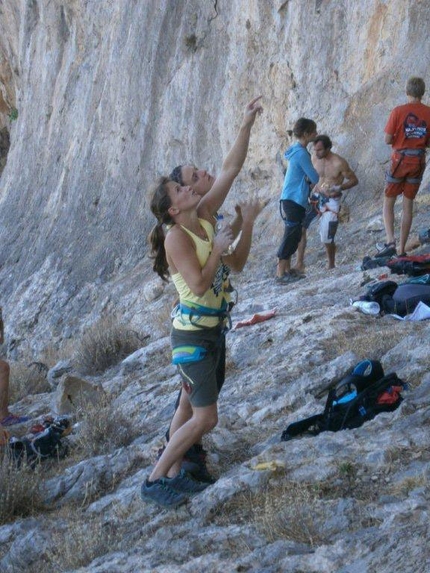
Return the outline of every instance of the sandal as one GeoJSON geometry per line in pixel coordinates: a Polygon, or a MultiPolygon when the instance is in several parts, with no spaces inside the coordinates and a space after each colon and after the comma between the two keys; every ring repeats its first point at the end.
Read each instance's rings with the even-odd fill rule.
{"type": "Polygon", "coordinates": [[[391,243],[384,244],[384,248],[378,252],[375,258],[388,257],[392,256],[396,256],[396,246],[395,242],[389,242],[391,243]]]}

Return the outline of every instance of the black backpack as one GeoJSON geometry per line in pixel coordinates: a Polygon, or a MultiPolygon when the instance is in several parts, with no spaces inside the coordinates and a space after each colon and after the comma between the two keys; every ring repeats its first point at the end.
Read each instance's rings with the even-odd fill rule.
{"type": "Polygon", "coordinates": [[[385,281],[379,281],[368,286],[367,290],[365,295],[360,296],[359,300],[366,301],[375,301],[382,307],[383,300],[386,295],[392,297],[399,285],[395,282],[390,280],[385,281]]]}
{"type": "Polygon", "coordinates": [[[66,442],[62,439],[71,432],[71,426],[70,421],[66,416],[61,416],[56,418],[47,417],[35,430],[29,434],[20,438],[13,437],[9,439],[8,450],[9,456],[19,465],[24,462],[34,469],[38,462],[47,458],[56,458],[60,459],[66,456],[69,448],[66,442]]]}
{"type": "Polygon", "coordinates": [[[426,277],[430,275],[422,275],[423,282],[418,282],[416,278],[409,280],[414,282],[406,282],[399,285],[395,282],[390,280],[383,281],[379,281],[368,286],[366,294],[359,297],[359,300],[366,301],[374,301],[378,303],[384,313],[395,314],[402,316],[412,313],[420,302],[430,305],[430,283],[427,283],[426,277]]]}
{"type": "Polygon", "coordinates": [[[403,399],[400,393],[407,385],[393,373],[385,376],[382,366],[379,361],[364,360],[356,365],[352,373],[348,375],[339,382],[329,391],[324,412],[294,423],[290,424],[282,434],[281,441],[286,441],[305,433],[312,435],[316,435],[323,431],[335,431],[356,428],[362,425],[365,421],[370,420],[381,412],[393,411],[398,407],[403,399]]]}

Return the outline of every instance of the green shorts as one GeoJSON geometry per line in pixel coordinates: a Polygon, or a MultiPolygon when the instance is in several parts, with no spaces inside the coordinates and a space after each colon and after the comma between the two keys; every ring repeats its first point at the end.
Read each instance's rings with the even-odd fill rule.
{"type": "Polygon", "coordinates": [[[203,328],[197,331],[185,331],[172,328],[171,337],[173,361],[177,364],[179,372],[182,378],[182,386],[189,398],[191,405],[195,407],[204,407],[209,406],[217,402],[219,389],[218,388],[217,374],[220,360],[225,360],[225,355],[223,351],[225,334],[220,326],[213,328],[203,328]]]}

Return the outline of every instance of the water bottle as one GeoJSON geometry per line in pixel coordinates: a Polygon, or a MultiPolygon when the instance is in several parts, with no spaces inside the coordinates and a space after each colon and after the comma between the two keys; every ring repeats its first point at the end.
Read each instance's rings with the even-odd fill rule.
{"type": "Polygon", "coordinates": [[[364,314],[371,315],[379,315],[380,311],[380,306],[377,302],[373,301],[356,301],[352,303],[353,304],[351,305],[364,314]]]}
{"type": "MultiPolygon", "coordinates": [[[[219,232],[223,227],[225,223],[224,222],[224,216],[221,214],[217,214],[216,218],[217,220],[215,227],[215,234],[219,232]]],[[[222,254],[223,256],[227,256],[232,254],[234,250],[233,244],[232,244],[228,246],[228,247],[222,254]]]]}

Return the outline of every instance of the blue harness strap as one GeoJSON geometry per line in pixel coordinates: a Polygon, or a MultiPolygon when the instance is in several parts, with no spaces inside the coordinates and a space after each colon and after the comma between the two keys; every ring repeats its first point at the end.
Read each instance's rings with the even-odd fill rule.
{"type": "Polygon", "coordinates": [[[227,319],[227,330],[230,330],[232,325],[230,313],[230,308],[226,300],[224,298],[223,301],[222,306],[218,309],[203,306],[196,303],[190,302],[185,303],[181,302],[173,309],[172,314],[173,318],[179,314],[188,316],[191,324],[201,328],[207,328],[194,321],[197,320],[201,317],[218,317],[220,322],[227,319]]]}

